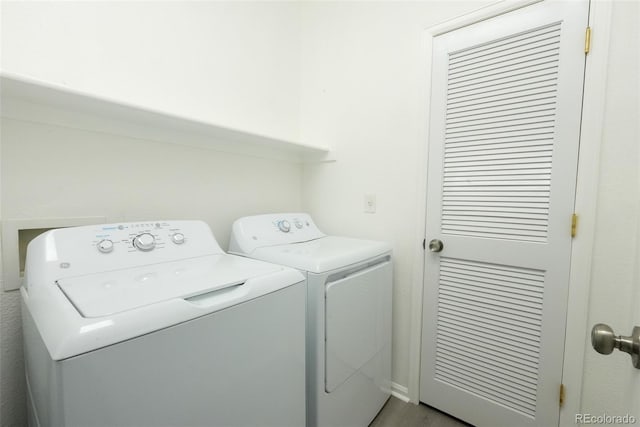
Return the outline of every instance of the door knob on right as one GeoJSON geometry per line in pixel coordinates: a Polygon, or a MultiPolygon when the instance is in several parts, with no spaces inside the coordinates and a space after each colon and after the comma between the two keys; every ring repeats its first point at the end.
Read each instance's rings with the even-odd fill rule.
{"type": "Polygon", "coordinates": [[[631,355],[632,363],[635,368],[640,369],[640,326],[634,326],[631,336],[616,336],[611,327],[605,324],[597,324],[592,328],[591,335],[591,340],[593,348],[598,352],[606,355],[612,353],[616,348],[631,355]]]}

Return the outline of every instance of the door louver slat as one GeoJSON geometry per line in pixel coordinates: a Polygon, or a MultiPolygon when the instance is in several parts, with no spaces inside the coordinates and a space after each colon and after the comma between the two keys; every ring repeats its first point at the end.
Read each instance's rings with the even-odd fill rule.
{"type": "Polygon", "coordinates": [[[551,173],[555,119],[555,100],[559,55],[560,24],[556,23],[508,38],[450,54],[447,90],[447,111],[445,121],[445,134],[442,233],[449,234],[537,242],[545,242],[547,238],[550,185],[548,178],[551,173]],[[524,176],[542,175],[543,181],[522,182],[505,186],[498,181],[507,173],[510,179],[528,169],[524,176]],[[451,207],[464,207],[477,210],[475,215],[461,216],[452,211],[451,207]],[[490,218],[509,218],[503,221],[481,219],[486,211],[494,212],[490,218]],[[531,218],[530,209],[546,209],[542,214],[531,218]],[[520,66],[527,68],[518,76],[513,76],[513,68],[520,66]],[[524,211],[504,210],[500,208],[520,208],[524,211]],[[541,103],[539,99],[542,94],[546,99],[541,103]]]}
{"type": "Polygon", "coordinates": [[[530,417],[535,417],[537,385],[536,381],[539,362],[540,330],[542,322],[542,306],[545,275],[543,271],[441,257],[440,263],[436,347],[435,378],[439,380],[508,407],[530,417]]]}

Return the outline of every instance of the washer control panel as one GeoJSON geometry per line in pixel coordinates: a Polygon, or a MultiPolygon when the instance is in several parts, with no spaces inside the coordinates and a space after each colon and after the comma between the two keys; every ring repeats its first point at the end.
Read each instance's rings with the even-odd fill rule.
{"type": "Polygon", "coordinates": [[[164,222],[147,222],[143,223],[126,223],[101,226],[100,232],[96,233],[93,243],[100,254],[111,254],[118,251],[136,252],[134,251],[148,252],[159,250],[166,249],[168,245],[185,245],[189,240],[187,237],[188,231],[183,230],[184,224],[164,222]]]}
{"type": "Polygon", "coordinates": [[[44,265],[51,277],[60,278],[162,263],[211,255],[224,255],[209,227],[204,221],[184,220],[171,221],[133,222],[62,228],[48,231],[35,238],[29,246],[27,252],[27,262],[35,262],[44,265]]]}

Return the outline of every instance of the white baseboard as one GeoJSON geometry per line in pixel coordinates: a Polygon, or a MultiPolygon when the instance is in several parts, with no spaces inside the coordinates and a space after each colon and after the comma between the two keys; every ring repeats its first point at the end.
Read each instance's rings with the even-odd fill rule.
{"type": "Polygon", "coordinates": [[[408,388],[399,384],[392,382],[391,385],[391,395],[405,402],[410,402],[410,399],[408,395],[408,388]]]}

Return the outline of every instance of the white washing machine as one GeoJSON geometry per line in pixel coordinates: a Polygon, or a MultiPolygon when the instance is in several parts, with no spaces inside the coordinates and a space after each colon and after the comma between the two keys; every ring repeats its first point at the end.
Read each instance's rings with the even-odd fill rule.
{"type": "Polygon", "coordinates": [[[304,277],[298,270],[226,254],[220,248],[207,225],[199,221],[155,221],[147,223],[127,223],[59,229],[44,233],[32,241],[28,248],[24,285],[21,289],[26,370],[29,406],[29,425],[34,426],[284,426],[301,427],[305,421],[305,294],[304,277]]]}
{"type": "Polygon", "coordinates": [[[239,218],[233,225],[229,252],[296,268],[304,272],[307,278],[307,427],[363,427],[369,424],[390,396],[391,355],[392,265],[390,247],[387,243],[324,235],[317,227],[308,214],[272,214],[239,218]]]}

